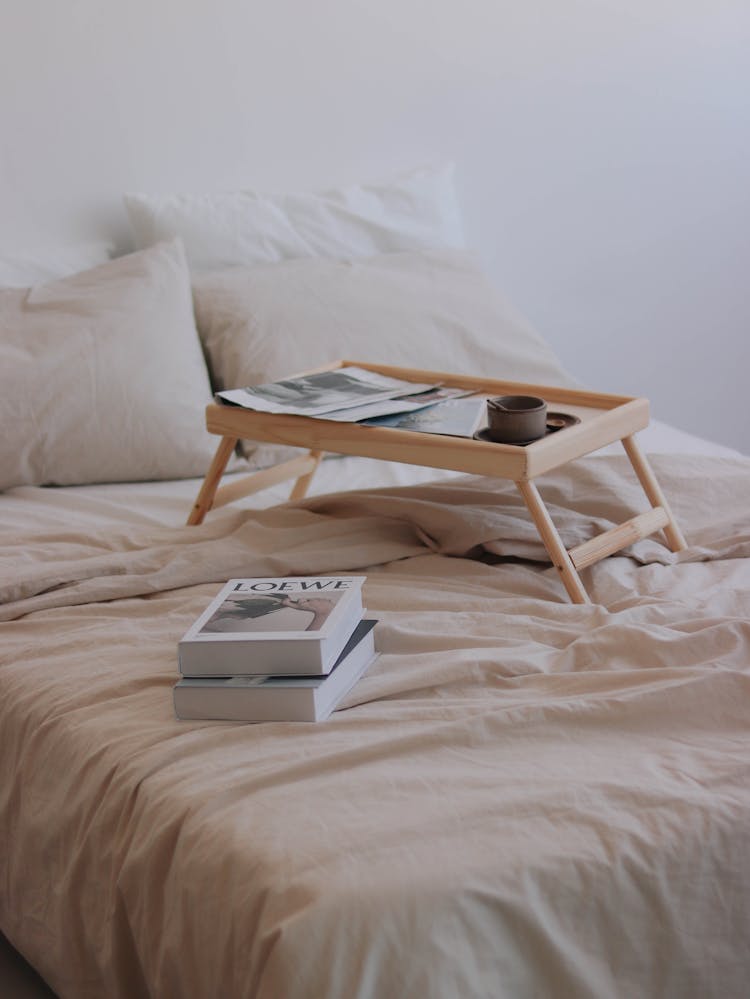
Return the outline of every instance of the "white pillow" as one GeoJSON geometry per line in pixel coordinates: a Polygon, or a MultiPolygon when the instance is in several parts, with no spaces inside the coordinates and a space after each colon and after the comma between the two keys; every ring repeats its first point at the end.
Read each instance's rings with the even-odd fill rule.
{"type": "Polygon", "coordinates": [[[188,270],[181,245],[174,242],[129,255],[74,276],[26,290],[0,290],[0,489],[27,484],[74,484],[186,477],[205,474],[217,441],[205,431],[204,405],[211,400],[209,381],[193,318],[188,270]]]}
{"type": "Polygon", "coordinates": [[[230,269],[194,279],[193,288],[197,326],[206,351],[215,390],[242,387],[274,380],[342,358],[544,384],[575,385],[548,345],[495,289],[470,254],[458,251],[382,254],[364,261],[344,262],[321,259],[303,259],[272,265],[230,269]]]}
{"type": "Polygon", "coordinates": [[[214,194],[153,196],[131,193],[124,198],[137,246],[144,247],[161,240],[178,236],[183,240],[190,266],[195,273],[234,265],[278,262],[287,259],[312,257],[361,258],[381,253],[437,248],[460,248],[464,246],[460,212],[453,181],[453,165],[419,170],[385,184],[359,185],[316,193],[266,195],[250,190],[214,194]]]}
{"type": "Polygon", "coordinates": [[[93,267],[105,262],[109,259],[112,248],[111,244],[101,241],[48,247],[25,251],[10,252],[0,254],[0,288],[26,288],[38,283],[64,277],[93,267]]]}

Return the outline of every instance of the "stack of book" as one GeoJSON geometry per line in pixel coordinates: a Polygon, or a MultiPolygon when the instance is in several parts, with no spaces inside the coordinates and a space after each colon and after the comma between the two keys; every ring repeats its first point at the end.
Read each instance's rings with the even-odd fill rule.
{"type": "Polygon", "coordinates": [[[326,718],[375,659],[374,620],[365,618],[361,591],[364,577],[295,577],[231,579],[178,643],[180,679],[174,687],[174,707],[178,718],[247,721],[320,721],[326,718]]]}

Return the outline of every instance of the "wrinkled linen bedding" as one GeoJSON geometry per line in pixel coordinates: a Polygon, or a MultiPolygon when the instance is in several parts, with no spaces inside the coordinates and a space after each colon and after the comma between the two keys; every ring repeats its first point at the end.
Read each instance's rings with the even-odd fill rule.
{"type": "MultiPolygon", "coordinates": [[[[63,997],[383,997],[743,997],[750,974],[750,598],[750,459],[658,456],[652,463],[691,547],[674,555],[657,534],[583,572],[593,605],[570,605],[512,483],[469,477],[418,486],[325,495],[265,511],[220,510],[197,529],[123,522],[85,532],[73,513],[54,524],[48,498],[23,539],[15,528],[0,533],[0,835],[0,928],[63,997]],[[381,656],[327,723],[243,725],[175,721],[171,708],[178,639],[227,577],[243,575],[365,572],[365,602],[375,618],[381,656]]],[[[539,486],[568,548],[647,507],[625,458],[597,455],[542,478],[539,486]]]]}

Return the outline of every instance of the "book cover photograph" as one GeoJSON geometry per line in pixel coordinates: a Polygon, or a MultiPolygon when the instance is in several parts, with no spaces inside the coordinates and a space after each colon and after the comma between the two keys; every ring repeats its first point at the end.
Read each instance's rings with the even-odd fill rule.
{"type": "Polygon", "coordinates": [[[225,599],[201,628],[198,634],[278,632],[303,632],[320,631],[345,591],[322,592],[318,595],[311,591],[262,593],[250,592],[244,587],[239,587],[227,595],[225,599]]]}
{"type": "Polygon", "coordinates": [[[282,577],[235,579],[229,581],[177,644],[181,674],[195,676],[279,674],[322,674],[329,671],[347,639],[363,615],[361,590],[365,577],[282,577]]]}

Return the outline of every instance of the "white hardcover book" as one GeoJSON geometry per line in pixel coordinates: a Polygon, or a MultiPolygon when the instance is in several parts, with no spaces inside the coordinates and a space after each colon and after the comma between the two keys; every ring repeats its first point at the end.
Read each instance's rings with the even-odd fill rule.
{"type": "Polygon", "coordinates": [[[361,590],[365,577],[294,577],[231,579],[178,643],[179,672],[184,676],[297,675],[321,675],[329,672],[363,613],[361,590]]]}
{"type": "Polygon", "coordinates": [[[374,620],[362,620],[357,626],[332,669],[327,675],[318,677],[264,676],[182,678],[174,687],[174,705],[177,718],[195,720],[224,720],[253,722],[270,721],[321,721],[327,717],[377,656],[374,644],[374,620]]]}

